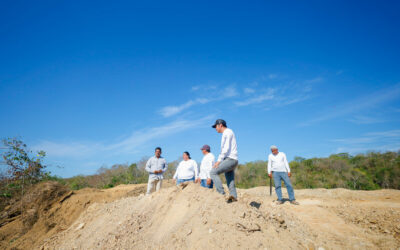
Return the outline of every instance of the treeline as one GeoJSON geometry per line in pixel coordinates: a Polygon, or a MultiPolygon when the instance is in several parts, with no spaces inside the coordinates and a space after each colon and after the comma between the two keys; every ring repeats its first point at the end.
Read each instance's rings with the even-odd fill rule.
{"type": "MultiPolygon", "coordinates": [[[[137,163],[129,164],[115,164],[110,168],[102,167],[98,170],[96,174],[87,176],[79,175],[71,178],[61,179],[63,178],[54,179],[64,184],[68,185],[71,189],[75,190],[87,187],[96,188],[110,188],[116,186],[120,184],[132,184],[147,183],[148,179],[148,174],[145,170],[145,165],[148,158],[144,158],[137,163]]],[[[164,174],[164,179],[171,179],[175,172],[177,166],[179,162],[178,161],[174,161],[168,164],[168,170],[164,174]]]]}
{"type": "MultiPolygon", "coordinates": [[[[292,175],[291,179],[295,188],[342,188],[362,190],[370,190],[384,188],[400,189],[400,152],[392,152],[380,153],[373,152],[365,154],[360,154],[353,156],[347,153],[335,154],[325,158],[315,158],[307,159],[300,157],[295,157],[290,164],[292,175]]],[[[146,183],[148,179],[148,174],[144,168],[147,157],[139,162],[132,164],[121,164],[115,165],[110,168],[100,168],[95,175],[85,176],[77,176],[72,178],[59,180],[74,189],[78,189],[86,187],[103,188],[113,187],[120,184],[131,184],[146,183]]],[[[236,185],[241,188],[249,188],[259,186],[264,186],[269,184],[268,178],[266,170],[267,166],[267,161],[256,161],[238,165],[236,173],[236,185]]],[[[164,176],[166,180],[172,178],[179,160],[169,163],[168,170],[164,176]]]]}
{"type": "MultiPolygon", "coordinates": [[[[101,167],[95,175],[83,176],[77,176],[70,178],[62,178],[51,175],[47,170],[43,162],[45,155],[44,151],[32,152],[20,139],[10,138],[1,141],[6,150],[1,153],[3,162],[0,174],[0,207],[23,195],[26,189],[39,182],[51,180],[55,180],[75,190],[87,187],[98,188],[110,188],[120,184],[131,184],[146,183],[148,179],[148,174],[145,170],[145,165],[149,157],[145,157],[137,163],[129,164],[117,164],[109,168],[101,167]]],[[[335,154],[328,157],[307,159],[296,156],[290,164],[292,175],[292,182],[295,188],[343,188],[361,190],[370,190],[383,188],[400,189],[400,151],[398,152],[387,152],[383,153],[373,152],[353,156],[347,153],[335,154]]],[[[236,174],[236,185],[241,188],[248,188],[267,185],[269,183],[266,170],[268,161],[255,161],[239,165],[236,174]]],[[[168,170],[164,175],[164,179],[171,179],[180,160],[179,159],[168,164],[168,170]]]]}
{"type": "MultiPolygon", "coordinates": [[[[400,189],[400,152],[389,152],[383,153],[371,152],[366,154],[360,154],[353,156],[347,153],[335,154],[325,158],[315,158],[307,159],[300,157],[295,157],[290,164],[292,175],[292,183],[296,189],[309,188],[343,188],[361,190],[371,190],[383,188],[400,189]]],[[[267,175],[266,171],[267,161],[258,161],[239,165],[238,169],[236,172],[237,186],[243,188],[248,188],[267,184],[267,175]]]]}

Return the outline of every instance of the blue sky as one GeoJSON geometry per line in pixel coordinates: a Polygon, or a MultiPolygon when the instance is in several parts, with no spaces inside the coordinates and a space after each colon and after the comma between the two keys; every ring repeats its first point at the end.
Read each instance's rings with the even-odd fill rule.
{"type": "Polygon", "coordinates": [[[189,151],[195,160],[201,161],[200,147],[207,143],[218,154],[220,136],[210,127],[217,118],[224,118],[237,135],[240,163],[267,158],[268,147],[274,143],[292,159],[296,156],[311,157],[327,156],[334,153],[347,152],[354,154],[371,150],[380,151],[400,149],[400,22],[398,1],[311,1],[307,2],[237,1],[160,2],[106,1],[89,2],[79,1],[3,1],[0,10],[0,137],[20,136],[34,149],[44,149],[47,153],[47,162],[52,172],[63,177],[94,173],[99,167],[120,163],[132,163],[152,154],[155,146],[161,146],[168,161],[178,159],[183,151],[189,151]]]}

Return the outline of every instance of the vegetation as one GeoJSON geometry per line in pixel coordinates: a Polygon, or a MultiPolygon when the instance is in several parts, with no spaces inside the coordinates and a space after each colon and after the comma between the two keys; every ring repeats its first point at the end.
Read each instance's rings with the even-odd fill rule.
{"type": "MultiPolygon", "coordinates": [[[[342,188],[362,190],[370,190],[384,188],[400,189],[400,152],[393,152],[379,153],[371,152],[371,153],[352,156],[346,153],[332,155],[326,158],[317,158],[307,159],[300,157],[296,157],[290,164],[292,175],[291,179],[295,188],[342,188]]],[[[126,165],[122,164],[115,165],[110,168],[100,168],[96,175],[86,176],[78,176],[64,180],[73,189],[79,189],[84,187],[105,188],[113,187],[120,184],[128,184],[147,183],[148,175],[144,168],[148,156],[137,163],[126,165]]],[[[241,188],[248,188],[269,185],[268,177],[266,169],[267,165],[267,161],[255,161],[239,165],[235,176],[237,186],[241,188]]],[[[171,178],[179,162],[178,160],[169,164],[168,172],[163,176],[167,179],[171,178]]]]}
{"type": "MultiPolygon", "coordinates": [[[[81,175],[66,179],[63,180],[70,188],[74,190],[83,188],[87,187],[96,188],[110,188],[116,186],[120,184],[132,184],[147,183],[148,179],[148,174],[145,170],[145,165],[149,157],[144,157],[141,161],[129,165],[127,164],[118,164],[114,165],[110,168],[101,167],[95,175],[83,176],[81,175]]],[[[171,179],[179,162],[178,160],[172,162],[168,164],[168,169],[164,175],[164,179],[171,179]]]]}
{"type": "MultiPolygon", "coordinates": [[[[400,189],[400,152],[392,152],[380,153],[372,152],[365,154],[361,154],[354,156],[344,153],[332,155],[326,158],[314,158],[308,159],[296,157],[290,164],[292,175],[292,183],[295,188],[342,188],[364,190],[370,190],[384,188],[400,189]]],[[[250,162],[239,166],[236,172],[237,183],[238,187],[247,188],[264,185],[267,185],[266,161],[260,161],[256,162],[250,162]]]]}
{"type": "MultiPolygon", "coordinates": [[[[35,153],[28,149],[26,144],[23,143],[20,139],[14,138],[8,138],[2,140],[3,146],[2,150],[6,150],[2,154],[2,159],[5,161],[1,164],[6,167],[1,171],[0,180],[0,208],[7,204],[7,201],[11,198],[22,197],[27,189],[34,184],[39,182],[48,177],[49,173],[45,171],[46,166],[42,164],[42,161],[45,156],[45,151],[40,151],[35,153]]],[[[21,210],[23,206],[21,199],[21,210]]]]}
{"type": "MultiPolygon", "coordinates": [[[[297,156],[290,164],[292,175],[291,179],[295,188],[342,188],[362,190],[370,190],[384,188],[400,189],[400,152],[390,152],[382,153],[372,152],[353,156],[346,153],[335,154],[325,158],[315,158],[307,159],[297,156]]],[[[41,181],[54,180],[75,190],[87,187],[96,188],[110,188],[120,184],[130,184],[147,183],[148,174],[145,170],[145,165],[149,157],[145,157],[137,163],[129,164],[117,164],[109,168],[101,167],[95,175],[85,176],[81,175],[65,179],[51,175],[43,164],[45,152],[41,151],[34,153],[20,140],[12,138],[3,140],[4,150],[2,154],[4,168],[0,172],[0,208],[4,207],[11,198],[17,199],[32,185],[41,181]]],[[[266,169],[268,161],[255,161],[239,165],[236,174],[236,185],[241,188],[246,188],[269,185],[266,169]]],[[[164,179],[171,179],[180,160],[169,163],[168,171],[164,175],[164,179]]]]}

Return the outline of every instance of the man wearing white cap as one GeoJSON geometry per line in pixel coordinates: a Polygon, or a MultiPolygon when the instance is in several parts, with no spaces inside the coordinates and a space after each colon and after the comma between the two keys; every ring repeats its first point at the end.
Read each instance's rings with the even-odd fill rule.
{"type": "Polygon", "coordinates": [[[287,189],[289,197],[290,203],[294,205],[300,205],[295,199],[294,192],[290,179],[291,175],[290,169],[285,153],[279,152],[277,147],[274,145],[270,147],[272,153],[268,157],[268,174],[269,178],[274,178],[275,188],[276,193],[278,197],[277,204],[283,204],[282,197],[281,182],[283,181],[287,189]]]}

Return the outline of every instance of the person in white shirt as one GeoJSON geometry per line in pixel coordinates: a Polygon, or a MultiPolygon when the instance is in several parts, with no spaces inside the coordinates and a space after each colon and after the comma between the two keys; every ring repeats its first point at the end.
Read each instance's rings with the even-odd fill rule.
{"type": "Polygon", "coordinates": [[[167,169],[168,167],[166,160],[162,157],[161,158],[162,149],[158,146],[155,150],[155,155],[148,160],[146,164],[145,170],[149,173],[148,185],[146,195],[150,195],[155,186],[156,191],[159,191],[161,188],[163,179],[163,175],[167,169]]]}
{"type": "Polygon", "coordinates": [[[199,176],[197,180],[201,185],[203,187],[212,189],[213,187],[213,182],[210,175],[210,172],[215,162],[215,158],[213,154],[209,151],[211,151],[209,145],[204,145],[201,149],[204,156],[201,162],[199,176]]]}
{"type": "Polygon", "coordinates": [[[291,174],[290,169],[285,153],[279,152],[277,147],[273,145],[270,148],[272,153],[268,157],[268,174],[269,178],[273,177],[275,186],[275,190],[278,197],[277,204],[283,204],[282,196],[281,183],[283,181],[287,189],[289,197],[290,203],[296,205],[300,204],[295,200],[294,191],[290,180],[291,174]]]}
{"type": "Polygon", "coordinates": [[[215,128],[218,133],[222,133],[221,144],[221,152],[216,163],[210,173],[211,178],[215,185],[217,192],[218,192],[224,195],[225,194],[219,174],[224,173],[229,191],[230,195],[227,200],[228,204],[232,202],[237,201],[237,194],[234,181],[234,171],[238,164],[238,160],[237,145],[235,135],[231,129],[227,128],[227,125],[225,121],[219,118],[212,127],[215,128]]]}
{"type": "Polygon", "coordinates": [[[198,166],[196,162],[197,161],[192,160],[190,156],[189,152],[184,152],[183,155],[183,159],[179,164],[173,177],[173,180],[174,178],[176,182],[176,186],[184,182],[188,182],[192,181],[193,182],[197,179],[198,175],[198,166]]]}

